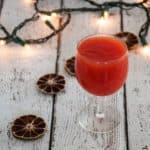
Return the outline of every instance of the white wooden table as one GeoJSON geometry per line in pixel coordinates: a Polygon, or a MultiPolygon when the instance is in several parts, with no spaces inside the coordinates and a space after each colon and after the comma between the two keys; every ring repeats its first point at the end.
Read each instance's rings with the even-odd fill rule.
{"type": "MultiPolygon", "coordinates": [[[[114,8],[113,12],[116,12],[116,15],[111,17],[110,22],[105,26],[100,27],[97,23],[99,13],[73,13],[71,22],[63,32],[46,43],[41,45],[31,45],[31,49],[29,50],[15,44],[8,44],[10,45],[0,47],[0,150],[83,150],[150,150],[150,58],[146,59],[140,55],[132,51],[129,55],[129,73],[125,88],[120,89],[119,96],[113,95],[112,98],[114,105],[117,105],[122,115],[120,127],[110,134],[91,134],[82,130],[78,124],[77,115],[79,111],[88,101],[91,97],[80,86],[74,77],[71,77],[65,72],[64,67],[65,59],[75,54],[77,42],[82,38],[90,34],[103,33],[115,33],[121,31],[131,31],[138,35],[139,29],[145,18],[145,14],[141,10],[135,9],[127,13],[114,8]],[[26,142],[15,139],[10,132],[11,122],[17,117],[26,114],[35,114],[42,117],[46,120],[48,127],[48,131],[43,138],[35,141],[26,142]],[[59,73],[65,76],[67,82],[65,92],[56,96],[46,96],[37,91],[35,84],[39,77],[47,73],[55,72],[57,66],[57,68],[59,73]]],[[[17,24],[34,13],[32,6],[23,2],[26,0],[4,0],[0,21],[11,31],[17,24]]],[[[50,9],[64,7],[73,7],[90,6],[81,0],[44,0],[40,2],[39,6],[45,10],[50,9]]],[[[40,21],[34,23],[30,23],[30,26],[26,26],[20,34],[24,37],[40,37],[46,34],[50,30],[40,21]]],[[[55,21],[56,27],[59,21],[55,21]]],[[[103,2],[106,0],[99,0],[99,2],[103,2]]],[[[128,2],[132,2],[135,0],[128,0],[128,2]]],[[[150,33],[148,37],[150,41],[150,33]]]]}

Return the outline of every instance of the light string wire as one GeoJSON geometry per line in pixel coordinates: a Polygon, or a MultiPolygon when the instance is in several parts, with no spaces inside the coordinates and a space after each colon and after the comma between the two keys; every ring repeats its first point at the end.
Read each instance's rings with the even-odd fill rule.
{"type": "Polygon", "coordinates": [[[38,4],[39,4],[39,0],[36,0],[34,4],[34,6],[35,12],[31,18],[28,18],[26,19],[15,27],[11,33],[8,31],[4,25],[0,24],[0,30],[2,30],[5,35],[5,37],[0,37],[0,41],[1,40],[5,41],[6,44],[12,42],[19,44],[23,46],[26,44],[37,44],[44,43],[50,39],[51,38],[55,36],[60,32],[63,31],[70,22],[71,18],[71,13],[76,12],[101,12],[101,14],[104,14],[104,11],[108,11],[113,8],[121,8],[124,10],[130,10],[137,7],[145,11],[146,16],[146,20],[142,26],[141,27],[139,33],[139,37],[142,44],[144,46],[148,44],[146,37],[147,37],[150,25],[150,8],[148,8],[144,5],[149,1],[147,0],[143,0],[142,2],[130,3],[118,1],[116,2],[111,1],[102,3],[100,4],[94,1],[90,0],[82,0],[84,1],[95,7],[89,7],[71,8],[67,8],[55,9],[48,11],[43,10],[39,9],[38,4]],[[47,20],[46,19],[45,23],[53,32],[48,35],[47,36],[36,39],[24,39],[17,35],[18,31],[20,30],[30,22],[34,22],[38,20],[39,20],[40,16],[39,15],[41,14],[49,16],[50,16],[54,13],[58,14],[62,17],[63,16],[67,16],[67,17],[64,23],[58,28],[60,29],[55,29],[55,28],[51,21],[47,20]]]}

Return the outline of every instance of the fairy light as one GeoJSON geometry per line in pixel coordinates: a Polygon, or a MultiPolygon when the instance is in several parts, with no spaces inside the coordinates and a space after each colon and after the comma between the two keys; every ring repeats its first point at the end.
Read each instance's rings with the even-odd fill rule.
{"type": "Polygon", "coordinates": [[[99,22],[100,25],[105,25],[107,23],[109,16],[109,12],[106,10],[105,10],[100,17],[99,22]]]}
{"type": "Polygon", "coordinates": [[[104,13],[104,18],[107,19],[109,18],[109,12],[105,10],[104,13]]]}
{"type": "Polygon", "coordinates": [[[58,19],[62,17],[61,14],[60,14],[53,12],[51,15],[52,18],[58,19]]]}
{"type": "MultiPolygon", "coordinates": [[[[71,17],[71,13],[76,12],[92,12],[99,11],[103,14],[96,21],[96,26],[102,25],[105,29],[106,28],[110,25],[111,28],[115,23],[114,18],[111,17],[111,14],[109,17],[109,10],[113,9],[114,7],[121,8],[124,10],[132,9],[136,7],[143,8],[147,15],[146,14],[147,19],[145,23],[142,25],[139,33],[139,37],[144,36],[142,37],[146,38],[148,33],[150,16],[148,15],[149,9],[145,6],[149,7],[150,5],[150,0],[134,0],[137,1],[132,3],[121,1],[109,1],[109,3],[104,2],[102,3],[97,3],[96,1],[84,0],[87,2],[91,5],[95,6],[99,6],[94,8],[93,7],[71,8],[66,8],[54,9],[47,11],[42,10],[38,8],[39,2],[39,0],[22,0],[23,2],[27,4],[32,4],[27,6],[31,7],[30,6],[34,3],[34,7],[33,7],[36,13],[29,18],[27,18],[12,30],[16,32],[9,33],[9,31],[5,26],[1,24],[0,30],[4,32],[5,36],[6,42],[0,41],[0,45],[8,44],[12,42],[24,46],[26,40],[29,44],[35,43],[38,44],[43,43],[55,36],[60,32],[64,30],[66,26],[70,23],[71,17]],[[40,19],[44,21],[45,23],[49,21],[49,27],[55,32],[50,32],[49,36],[43,37],[36,39],[22,39],[22,38],[18,36],[16,38],[16,33],[20,30],[29,22],[37,21],[38,20],[37,16],[37,12],[40,16],[40,19]],[[61,16],[62,12],[67,16],[66,19],[60,27],[58,24],[59,18],[63,17],[61,16]],[[58,26],[55,31],[52,26],[56,27],[56,23],[58,26]]],[[[3,37],[0,38],[3,39],[3,37]]]]}
{"type": "Polygon", "coordinates": [[[26,44],[24,47],[24,52],[23,50],[24,55],[23,53],[24,56],[29,56],[33,53],[32,52],[30,45],[26,44]]]}
{"type": "Polygon", "coordinates": [[[146,46],[143,46],[141,53],[145,56],[150,56],[150,46],[148,45],[144,45],[146,46]]]}
{"type": "Polygon", "coordinates": [[[27,50],[30,50],[31,47],[27,44],[23,47],[27,50]]]}
{"type": "Polygon", "coordinates": [[[41,20],[45,22],[46,21],[48,21],[56,18],[60,16],[56,13],[52,13],[50,16],[46,15],[41,15],[40,13],[40,16],[41,20]]]}
{"type": "MultiPolygon", "coordinates": [[[[150,0],[148,0],[144,3],[143,4],[144,6],[148,8],[150,8],[150,0]]],[[[138,3],[141,2],[145,1],[143,0],[137,0],[138,3]]]]}
{"type": "Polygon", "coordinates": [[[46,21],[51,19],[51,16],[44,15],[40,15],[41,20],[45,22],[46,21]]]}
{"type": "Polygon", "coordinates": [[[2,46],[6,44],[6,41],[4,40],[0,40],[0,45],[2,45],[2,46]]]}
{"type": "Polygon", "coordinates": [[[98,21],[100,25],[105,25],[106,21],[102,15],[98,21]]]}
{"type": "Polygon", "coordinates": [[[27,44],[23,47],[23,48],[21,52],[22,57],[26,58],[25,57],[27,58],[32,57],[34,57],[36,54],[37,50],[37,48],[35,52],[35,50],[31,45],[27,44]]]}
{"type": "Polygon", "coordinates": [[[36,0],[25,0],[26,3],[31,4],[36,2],[36,0]]]}
{"type": "Polygon", "coordinates": [[[57,17],[58,16],[57,13],[52,13],[51,16],[53,17],[57,17]]]}
{"type": "Polygon", "coordinates": [[[148,45],[144,45],[144,46],[139,48],[138,51],[142,56],[146,57],[150,57],[150,45],[146,44],[148,45]]]}

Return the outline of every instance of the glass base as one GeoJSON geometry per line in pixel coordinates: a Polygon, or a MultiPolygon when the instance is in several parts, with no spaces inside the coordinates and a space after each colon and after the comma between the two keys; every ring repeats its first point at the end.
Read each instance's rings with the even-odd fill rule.
{"type": "Polygon", "coordinates": [[[79,123],[84,130],[95,133],[106,133],[111,132],[119,125],[120,121],[120,115],[119,111],[115,108],[115,109],[111,106],[100,106],[102,107],[95,105],[97,104],[90,104],[82,110],[79,115],[79,123]]]}

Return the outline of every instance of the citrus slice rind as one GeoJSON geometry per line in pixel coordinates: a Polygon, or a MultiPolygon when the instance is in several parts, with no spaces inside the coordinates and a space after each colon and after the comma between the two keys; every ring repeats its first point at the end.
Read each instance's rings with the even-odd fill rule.
{"type": "Polygon", "coordinates": [[[74,76],[75,76],[75,57],[74,56],[66,60],[65,67],[65,69],[69,75],[74,76]]]}
{"type": "Polygon", "coordinates": [[[53,73],[51,74],[47,74],[39,78],[39,80],[37,82],[37,86],[39,90],[43,93],[47,94],[52,95],[56,94],[60,92],[63,92],[65,87],[65,80],[64,76],[60,75],[58,75],[53,73]]]}
{"type": "Polygon", "coordinates": [[[138,48],[139,41],[137,36],[134,34],[130,32],[120,32],[114,35],[116,36],[116,37],[120,39],[124,42],[125,42],[128,48],[128,50],[134,50],[138,48]]]}
{"type": "Polygon", "coordinates": [[[45,134],[46,130],[46,124],[43,118],[35,116],[36,115],[23,115],[25,116],[21,116],[14,121],[11,129],[12,131],[13,136],[16,138],[23,140],[35,140],[41,137],[45,134]]]}

